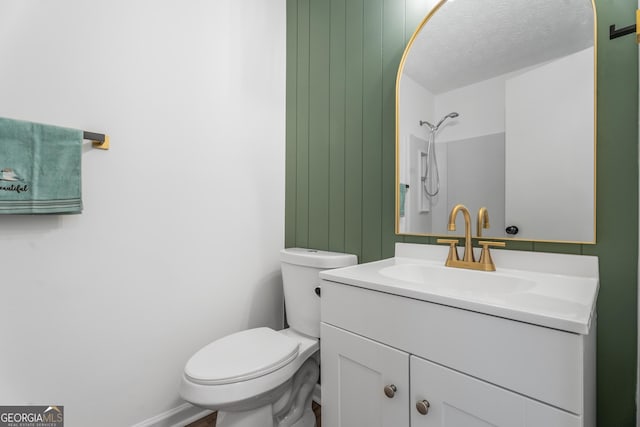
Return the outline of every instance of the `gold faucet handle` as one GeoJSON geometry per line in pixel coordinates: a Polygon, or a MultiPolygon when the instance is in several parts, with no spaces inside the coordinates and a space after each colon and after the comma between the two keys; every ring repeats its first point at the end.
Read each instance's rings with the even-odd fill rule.
{"type": "Polygon", "coordinates": [[[484,271],[496,271],[495,265],[491,257],[489,247],[506,247],[506,242],[488,241],[479,241],[478,243],[482,246],[482,250],[479,262],[481,264],[484,271]]]}
{"type": "Polygon", "coordinates": [[[442,244],[449,244],[450,246],[449,251],[445,265],[446,265],[451,261],[458,261],[459,259],[456,245],[459,243],[459,239],[437,239],[437,243],[442,244]]]}
{"type": "Polygon", "coordinates": [[[486,229],[490,228],[489,218],[488,211],[486,207],[481,207],[478,212],[477,221],[477,236],[478,238],[482,237],[482,228],[486,229]]]}

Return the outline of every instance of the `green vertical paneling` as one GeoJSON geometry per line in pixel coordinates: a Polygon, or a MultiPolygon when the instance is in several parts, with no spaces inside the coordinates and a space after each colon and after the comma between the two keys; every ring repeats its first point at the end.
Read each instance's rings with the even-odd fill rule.
{"type": "MultiPolygon", "coordinates": [[[[402,3],[405,3],[405,43],[408,41],[424,18],[426,13],[430,7],[425,4],[425,0],[407,0],[402,3]]],[[[435,4],[435,1],[430,1],[429,4],[435,4]]]]}
{"type": "Polygon", "coordinates": [[[609,24],[626,25],[622,22],[632,22],[637,1],[596,1],[598,17],[598,30],[597,159],[597,246],[584,245],[583,252],[598,255],[600,264],[600,290],[598,300],[598,341],[597,346],[598,426],[635,426],[636,346],[637,333],[636,308],[637,295],[638,175],[638,137],[637,132],[638,102],[637,47],[632,35],[609,41],[608,30],[609,24]]]}
{"type": "Polygon", "coordinates": [[[377,260],[381,258],[382,184],[382,78],[382,0],[366,0],[364,4],[363,37],[363,133],[363,201],[362,224],[363,231],[362,242],[362,262],[377,260]]]}
{"type": "Polygon", "coordinates": [[[329,249],[333,251],[345,251],[345,165],[346,85],[346,48],[345,44],[347,23],[346,18],[346,0],[331,0],[330,6],[331,10],[330,35],[330,86],[329,91],[330,99],[329,132],[330,136],[329,195],[329,249]]]}
{"type": "Polygon", "coordinates": [[[404,21],[405,7],[404,2],[395,0],[384,0],[383,9],[382,90],[382,180],[381,186],[382,192],[382,219],[381,223],[382,243],[382,258],[392,257],[394,253],[394,245],[396,240],[395,229],[395,209],[384,209],[388,206],[395,206],[395,88],[397,71],[405,45],[404,30],[404,21]]]}
{"type": "Polygon", "coordinates": [[[309,30],[310,20],[310,7],[309,0],[299,0],[297,10],[297,71],[297,87],[296,118],[297,122],[296,137],[296,225],[295,246],[308,247],[309,225],[309,177],[308,173],[309,165],[309,107],[310,85],[309,68],[311,52],[309,48],[310,38],[309,30]]]}
{"type": "Polygon", "coordinates": [[[506,248],[512,250],[519,250],[532,251],[534,250],[532,242],[524,241],[509,241],[505,243],[507,244],[506,248]]]}
{"type": "MultiPolygon", "coordinates": [[[[393,241],[434,244],[435,237],[394,236],[395,206],[395,73],[405,44],[423,18],[427,7],[423,0],[287,0],[287,117],[285,241],[287,245],[310,246],[357,254],[362,262],[393,256],[393,241]]],[[[637,342],[638,172],[638,77],[637,72],[638,50],[632,36],[608,40],[608,25],[616,23],[619,27],[633,22],[635,1],[596,0],[599,27],[598,50],[597,245],[579,245],[518,241],[508,241],[507,249],[591,254],[599,256],[600,286],[598,305],[597,386],[598,427],[635,427],[636,348],[637,342]]]]}
{"type": "MultiPolygon", "coordinates": [[[[600,264],[600,287],[597,310],[598,315],[597,342],[597,363],[598,425],[627,426],[635,426],[636,342],[636,307],[637,301],[635,272],[633,267],[637,261],[636,252],[629,243],[634,240],[626,236],[620,241],[606,238],[594,248],[600,264]]],[[[590,248],[585,247],[585,253],[590,252],[590,248]]]]}
{"type": "Polygon", "coordinates": [[[575,254],[579,255],[582,254],[583,245],[573,244],[554,243],[538,242],[534,242],[533,245],[533,251],[546,252],[560,253],[571,254],[575,254]]]}
{"type": "MultiPolygon", "coordinates": [[[[405,7],[404,24],[404,44],[407,43],[423,19],[428,8],[423,0],[406,0],[403,2],[405,7]]],[[[407,243],[417,243],[422,244],[431,243],[430,238],[427,238],[415,236],[402,236],[399,241],[407,243]]],[[[395,214],[395,204],[394,206],[394,216],[395,214]]],[[[404,51],[404,45],[402,50],[404,51]]]]}
{"type": "Polygon", "coordinates": [[[404,236],[404,243],[411,243],[424,244],[431,243],[429,240],[430,238],[422,236],[406,235],[408,236],[404,236]]]}
{"type": "Polygon", "coordinates": [[[329,230],[329,115],[330,72],[329,60],[330,32],[330,3],[326,1],[311,0],[310,5],[310,41],[309,48],[311,52],[309,74],[310,78],[309,119],[309,195],[309,225],[309,247],[324,249],[328,248],[329,230]]]}
{"type": "Polygon", "coordinates": [[[362,176],[363,160],[362,156],[363,146],[362,136],[363,116],[363,0],[348,0],[346,4],[346,20],[347,24],[345,38],[346,60],[346,71],[345,154],[345,167],[347,171],[345,178],[345,252],[357,254],[361,260],[362,256],[362,176]]]}
{"type": "MultiPolygon", "coordinates": [[[[288,36],[286,40],[287,57],[286,62],[286,71],[287,75],[286,84],[286,134],[285,167],[286,172],[285,181],[285,247],[295,246],[297,208],[296,203],[296,185],[297,177],[296,160],[297,118],[297,53],[298,37],[288,36]]],[[[297,34],[297,23],[298,19],[297,0],[287,0],[287,33],[292,34],[297,34]]]]}

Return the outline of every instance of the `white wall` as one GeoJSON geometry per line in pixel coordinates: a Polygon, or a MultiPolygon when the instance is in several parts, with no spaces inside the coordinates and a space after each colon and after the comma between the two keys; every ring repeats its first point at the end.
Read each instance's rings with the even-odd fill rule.
{"type": "Polygon", "coordinates": [[[449,163],[440,169],[446,171],[447,192],[445,201],[434,207],[433,211],[434,225],[433,230],[438,234],[461,235],[464,231],[464,221],[461,215],[457,216],[455,233],[448,231],[447,226],[449,213],[456,204],[462,203],[469,209],[474,219],[480,207],[488,207],[491,226],[491,230],[483,231],[485,235],[503,237],[504,233],[504,117],[505,113],[504,86],[507,75],[500,76],[440,94],[435,97],[436,121],[453,111],[459,113],[459,117],[445,121],[439,130],[436,144],[445,156],[438,154],[439,159],[446,158],[449,163]],[[475,180],[469,180],[468,176],[475,176],[475,180]]]}
{"type": "Polygon", "coordinates": [[[259,325],[280,326],[282,299],[278,252],[283,246],[284,200],[285,10],[284,0],[192,0],[186,3],[178,0],[32,0],[0,3],[0,115],[111,134],[111,151],[86,148],[83,153],[84,214],[72,216],[0,216],[0,254],[3,282],[0,288],[0,404],[64,404],[67,427],[129,426],[181,404],[177,391],[185,361],[201,346],[232,331],[259,325]]]}
{"type": "Polygon", "coordinates": [[[434,117],[434,104],[433,95],[409,76],[403,75],[401,82],[399,102],[400,118],[399,134],[400,148],[399,152],[400,162],[400,171],[399,178],[401,183],[410,185],[405,202],[405,217],[400,219],[400,232],[407,233],[431,233],[432,218],[430,212],[420,212],[419,206],[421,190],[419,176],[418,162],[420,150],[426,151],[426,143],[418,144],[411,144],[411,136],[414,135],[414,141],[426,141],[428,137],[428,128],[420,125],[420,121],[427,121],[433,123],[434,117]]]}
{"type": "MultiPolygon", "coordinates": [[[[486,235],[504,237],[504,225],[517,225],[520,229],[518,237],[544,240],[593,241],[594,191],[585,191],[583,182],[594,182],[593,150],[583,150],[585,141],[594,141],[594,128],[583,124],[593,122],[593,47],[572,55],[537,66],[530,67],[443,93],[429,96],[434,123],[455,110],[460,117],[444,122],[437,135],[436,142],[440,171],[448,171],[440,176],[446,190],[437,203],[432,203],[429,226],[417,223],[400,231],[458,235],[446,230],[448,213],[455,203],[463,203],[473,211],[476,204],[488,206],[492,225],[486,235]],[[506,155],[496,156],[495,145],[487,140],[506,133],[506,155]],[[462,142],[469,145],[475,141],[487,144],[487,150],[454,150],[450,145],[462,142]],[[459,180],[462,164],[467,172],[479,164],[485,165],[475,171],[476,180],[472,183],[459,180]],[[483,195],[485,188],[504,189],[504,194],[483,195]],[[505,173],[498,177],[494,169],[506,167],[505,173]],[[558,221],[558,211],[572,218],[558,221]],[[536,105],[548,105],[543,111],[536,105]],[[548,225],[560,223],[560,228],[548,225]]],[[[413,101],[403,98],[401,104],[411,107],[413,101]]],[[[417,88],[407,94],[423,97],[417,88]]],[[[401,127],[410,126],[402,116],[401,127]]]]}
{"type": "Polygon", "coordinates": [[[594,51],[592,47],[533,69],[507,80],[506,89],[506,207],[506,222],[520,227],[519,239],[530,238],[571,241],[594,241],[594,192],[593,188],[594,180],[594,150],[585,150],[584,146],[592,146],[594,139],[594,127],[585,124],[593,123],[594,116],[593,65],[594,51]]]}
{"type": "Polygon", "coordinates": [[[506,75],[500,76],[440,94],[435,97],[435,104],[437,120],[452,112],[459,112],[459,117],[454,120],[449,120],[442,125],[437,142],[442,143],[504,132],[505,128],[504,118],[505,114],[505,87],[504,87],[506,75]]]}
{"type": "Polygon", "coordinates": [[[510,73],[447,92],[435,96],[406,75],[402,79],[400,112],[401,143],[401,182],[411,183],[406,204],[406,222],[401,220],[400,232],[460,235],[464,223],[461,216],[457,222],[459,227],[454,233],[447,230],[449,212],[455,204],[463,203],[475,214],[480,206],[488,206],[492,227],[488,234],[494,236],[504,236],[504,192],[485,195],[487,188],[504,188],[504,155],[495,157],[496,144],[488,140],[505,133],[505,80],[514,73],[510,73]],[[429,137],[427,128],[418,126],[421,119],[435,124],[444,116],[454,111],[460,114],[459,118],[449,119],[441,125],[436,138],[436,149],[440,179],[440,194],[432,199],[430,213],[418,212],[419,186],[418,173],[419,146],[413,147],[404,134],[414,134],[425,140],[429,137]],[[485,178],[474,181],[471,188],[468,181],[460,180],[460,168],[450,167],[455,161],[464,166],[471,164],[479,168],[485,178]],[[465,145],[475,142],[486,145],[486,149],[459,150],[461,140],[465,145]],[[407,175],[413,170],[416,174],[412,178],[407,175]],[[495,170],[499,166],[501,175],[497,176],[495,170]],[[457,144],[453,150],[448,146],[452,143],[457,144]]]}
{"type": "MultiPolygon", "coordinates": [[[[477,232],[475,220],[481,207],[487,208],[489,216],[490,230],[482,230],[483,236],[500,237],[508,237],[504,231],[505,227],[505,133],[490,134],[442,144],[446,147],[449,161],[448,170],[448,202],[447,211],[442,213],[447,215],[456,204],[463,203],[469,210],[472,216],[474,236],[477,232]]],[[[446,231],[446,226],[440,226],[443,233],[459,235],[464,231],[465,224],[462,214],[456,218],[456,232],[446,231]]],[[[443,219],[442,224],[446,224],[449,219],[443,219]]]]}

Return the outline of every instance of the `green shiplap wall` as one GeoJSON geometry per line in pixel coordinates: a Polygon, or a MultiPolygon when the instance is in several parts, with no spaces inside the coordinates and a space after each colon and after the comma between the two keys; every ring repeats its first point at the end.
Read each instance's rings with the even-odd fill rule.
{"type": "MultiPolygon", "coordinates": [[[[406,43],[426,12],[424,3],[417,0],[287,0],[287,107],[285,243],[287,247],[298,246],[357,254],[361,263],[393,256],[395,241],[433,243],[433,238],[398,236],[394,234],[395,170],[395,81],[397,68],[406,43]]],[[[597,394],[598,427],[635,427],[637,262],[638,256],[638,48],[632,36],[609,41],[608,25],[626,26],[633,23],[636,6],[632,0],[597,0],[598,37],[597,245],[584,245],[520,242],[508,242],[508,248],[550,252],[562,252],[598,255],[601,277],[598,305],[597,394]]]]}

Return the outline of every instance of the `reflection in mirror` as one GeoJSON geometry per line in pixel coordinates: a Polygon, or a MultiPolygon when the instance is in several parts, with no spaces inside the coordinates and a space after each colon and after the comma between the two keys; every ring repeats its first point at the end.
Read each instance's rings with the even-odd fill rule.
{"type": "MultiPolygon", "coordinates": [[[[397,188],[396,231],[401,234],[448,235],[447,217],[454,204],[463,203],[474,213],[486,206],[490,219],[490,228],[482,231],[484,237],[591,243],[595,242],[595,215],[594,8],[591,0],[450,0],[439,3],[421,25],[408,45],[399,70],[397,85],[397,188]]],[[[456,230],[464,230],[464,224],[459,223],[456,230]]]]}

